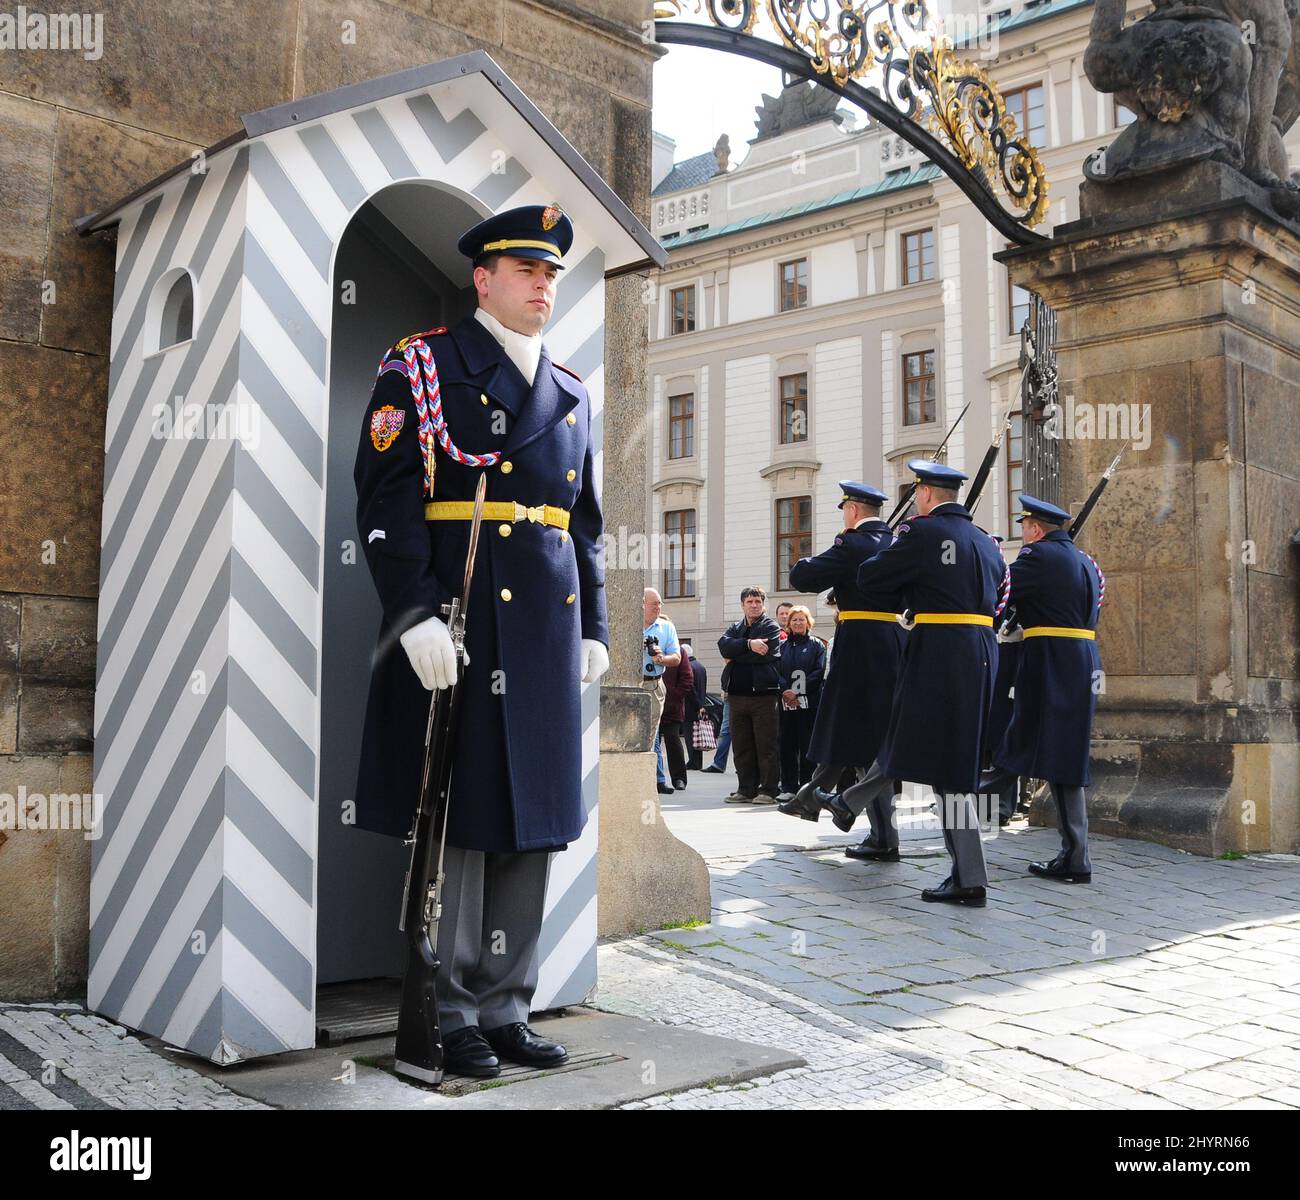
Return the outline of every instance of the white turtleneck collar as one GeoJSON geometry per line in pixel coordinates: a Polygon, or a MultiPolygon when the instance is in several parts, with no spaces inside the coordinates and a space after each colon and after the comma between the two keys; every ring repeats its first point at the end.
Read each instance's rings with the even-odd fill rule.
{"type": "Polygon", "coordinates": [[[542,347],[542,339],[540,334],[529,336],[510,329],[480,306],[475,313],[476,318],[496,339],[530,385],[534,382],[542,347]]]}

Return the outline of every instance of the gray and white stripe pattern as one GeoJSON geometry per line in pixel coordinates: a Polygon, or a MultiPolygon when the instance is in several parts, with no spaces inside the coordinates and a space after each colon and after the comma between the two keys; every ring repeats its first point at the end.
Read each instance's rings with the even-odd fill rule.
{"type": "MultiPolygon", "coordinates": [[[[448,99],[461,93],[453,82],[266,134],[214,156],[204,173],[178,176],[123,209],[119,227],[107,422],[94,758],[95,789],[105,803],[102,833],[92,850],[90,1008],[220,1063],[310,1046],[314,1041],[315,920],[322,558],[332,266],[336,246],[358,206],[397,180],[426,180],[477,199],[480,208],[551,201],[558,182],[502,153],[482,118],[448,99]],[[157,282],[175,267],[189,268],[195,282],[195,332],[191,342],[150,355],[146,339],[157,282]],[[257,417],[256,439],[152,436],[157,408],[178,403],[242,407],[257,417]]],[[[554,860],[548,893],[537,1008],[580,1002],[595,986],[597,688],[584,694],[584,798],[591,818],[583,838],[554,860]]],[[[599,449],[603,382],[604,255],[578,231],[547,342],[552,355],[587,379],[599,449]]]]}

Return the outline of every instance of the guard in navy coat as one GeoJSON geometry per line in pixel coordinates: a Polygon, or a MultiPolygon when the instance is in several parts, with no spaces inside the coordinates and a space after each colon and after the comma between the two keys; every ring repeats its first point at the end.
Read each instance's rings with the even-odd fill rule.
{"type": "Polygon", "coordinates": [[[1100,663],[1095,641],[1095,630],[1104,593],[1104,578],[1094,559],[1076,547],[1065,528],[1070,514],[1055,505],[1028,495],[1021,495],[1024,546],[1010,569],[1016,612],[1023,639],[1012,714],[1006,733],[993,757],[994,770],[983,778],[982,791],[1005,794],[1022,774],[1047,780],[1057,809],[1062,852],[1050,862],[1029,864],[1031,873],[1061,882],[1084,883],[1091,880],[1084,787],[1090,782],[1089,755],[1100,663]]]}
{"type": "Polygon", "coordinates": [[[889,728],[881,752],[881,768],[887,775],[930,785],[935,791],[945,842],[953,863],[951,876],[938,888],[923,890],[923,900],[984,906],[987,876],[973,796],[979,787],[982,746],[998,658],[993,624],[1009,595],[1009,572],[992,537],[972,524],[970,514],[957,498],[965,474],[947,466],[919,459],[907,463],[918,479],[915,496],[918,515],[899,525],[895,542],[859,567],[858,586],[900,591],[914,623],[904,651],[889,728]]]}
{"type": "Polygon", "coordinates": [[[812,778],[780,811],[816,822],[823,807],[828,808],[837,827],[847,832],[865,808],[873,831],[865,843],[868,857],[897,858],[897,832],[892,813],[897,781],[880,775],[876,759],[889,724],[898,669],[906,634],[896,619],[902,602],[897,590],[858,585],[858,566],[891,544],[894,536],[880,515],[887,494],[864,482],[840,480],[844,529],[825,552],[796,562],[790,570],[790,586],[809,593],[834,588],[838,610],[834,648],[807,756],[819,765],[812,778]],[[859,768],[860,783],[841,796],[831,790],[846,766],[859,768]]]}
{"type": "Polygon", "coordinates": [[[384,612],[373,662],[356,795],[357,825],[392,837],[409,834],[420,782],[430,689],[454,682],[457,664],[441,608],[462,588],[475,486],[487,474],[486,504],[466,625],[466,656],[449,804],[438,984],[447,1069],[479,1075],[499,1073],[498,1055],[532,1065],[557,1065],[565,1050],[532,1034],[525,1023],[537,977],[537,946],[550,854],[578,837],[583,828],[580,686],[608,668],[606,606],[599,548],[602,518],[594,472],[589,398],[581,379],[549,358],[540,333],[552,310],[560,261],[572,242],[572,224],[556,206],[528,206],[491,217],[462,236],[458,248],[472,260],[479,307],[473,318],[402,339],[384,355],[362,425],[355,469],[358,527],[384,612]]]}

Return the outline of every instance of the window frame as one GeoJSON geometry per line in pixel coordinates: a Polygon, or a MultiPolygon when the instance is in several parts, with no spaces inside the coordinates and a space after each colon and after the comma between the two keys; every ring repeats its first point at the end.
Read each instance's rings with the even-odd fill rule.
{"type": "Polygon", "coordinates": [[[1020,96],[1024,98],[1021,105],[1024,121],[1021,120],[1021,113],[1015,114],[1019,128],[1035,147],[1047,148],[1047,142],[1049,131],[1047,109],[1047,88],[1041,79],[1017,87],[1004,90],[1002,94],[1005,111],[1011,113],[1012,97],[1020,96]],[[1027,94],[1036,88],[1040,91],[1042,98],[1042,120],[1041,141],[1035,139],[1029,122],[1030,106],[1027,94]]]}
{"type": "Polygon", "coordinates": [[[675,287],[670,287],[668,313],[669,337],[697,331],[696,310],[696,285],[692,283],[675,287]],[[683,317],[683,328],[677,328],[676,296],[689,292],[689,297],[683,317]]]}
{"type": "Polygon", "coordinates": [[[695,457],[695,391],[668,395],[667,413],[668,417],[667,456],[668,461],[678,461],[695,457]],[[685,423],[688,427],[683,437],[683,444],[689,446],[680,453],[674,453],[676,427],[685,423]],[[673,413],[674,401],[689,400],[689,411],[683,414],[673,413]]]}
{"type": "Polygon", "coordinates": [[[774,592],[791,591],[788,568],[783,574],[781,566],[781,556],[783,543],[799,541],[794,549],[803,553],[795,553],[790,559],[790,567],[801,558],[810,556],[812,552],[814,525],[813,496],[809,494],[797,494],[778,497],[774,500],[773,517],[773,566],[774,592]],[[796,529],[790,533],[782,533],[781,528],[782,505],[792,505],[791,511],[796,522],[796,529]],[[797,525],[800,510],[800,502],[806,502],[807,525],[797,525]]]}
{"type": "Polygon", "coordinates": [[[1020,505],[1015,500],[1023,493],[1024,475],[1024,450],[1025,426],[1023,408],[1019,407],[1011,413],[1011,422],[1004,434],[1003,458],[1004,464],[1004,477],[1007,514],[1006,519],[1007,541],[1020,540],[1020,532],[1014,521],[1020,505]],[[1020,458],[1012,459],[1013,433],[1016,420],[1020,420],[1020,458]],[[1012,487],[1012,472],[1013,468],[1019,468],[1021,475],[1021,486],[1017,488],[1012,487]]]}
{"type": "Polygon", "coordinates": [[[695,571],[687,567],[694,559],[698,535],[698,515],[696,507],[665,510],[662,516],[665,562],[662,572],[663,600],[691,599],[697,597],[695,571]],[[676,564],[672,560],[672,538],[675,534],[680,537],[676,564]],[[670,529],[670,518],[682,518],[672,523],[678,528],[670,529]],[[688,530],[686,518],[690,517],[688,530]]]}
{"type": "Polygon", "coordinates": [[[778,313],[799,311],[809,307],[811,302],[810,279],[810,260],[807,254],[792,258],[778,261],[777,268],[777,309],[778,313]],[[801,303],[786,304],[785,268],[791,266],[796,267],[793,284],[796,294],[799,287],[799,265],[803,267],[803,299],[801,303]]]}
{"type": "Polygon", "coordinates": [[[793,371],[777,377],[777,445],[782,446],[803,445],[810,441],[810,407],[809,374],[808,369],[793,371]],[[802,436],[787,438],[785,414],[787,398],[785,394],[785,386],[786,380],[803,379],[802,392],[788,398],[795,402],[792,413],[799,411],[797,402],[802,399],[802,410],[804,418],[804,430],[802,436]]]}
{"type": "Polygon", "coordinates": [[[911,428],[918,428],[938,423],[937,366],[937,349],[929,348],[901,354],[900,372],[901,378],[901,426],[911,428]],[[908,385],[913,382],[922,382],[926,380],[930,382],[928,398],[934,414],[927,420],[925,416],[927,396],[923,389],[920,398],[920,407],[921,419],[915,421],[909,420],[908,385]],[[927,354],[931,360],[931,369],[929,373],[922,373],[909,377],[907,367],[910,359],[920,359],[923,366],[927,354]]]}
{"type": "Polygon", "coordinates": [[[934,224],[900,232],[900,256],[899,260],[900,274],[900,286],[904,287],[926,282],[933,282],[937,277],[937,243],[934,224]],[[908,239],[915,237],[924,239],[927,233],[930,237],[930,275],[925,275],[925,245],[923,239],[918,248],[918,267],[920,274],[915,278],[910,277],[909,264],[908,239]]]}

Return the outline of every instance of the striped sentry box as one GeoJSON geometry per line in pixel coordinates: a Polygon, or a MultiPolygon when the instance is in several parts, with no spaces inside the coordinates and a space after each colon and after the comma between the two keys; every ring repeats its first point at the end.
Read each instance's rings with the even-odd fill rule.
{"type": "MultiPolygon", "coordinates": [[[[653,237],[485,53],[477,52],[246,115],[241,132],[76,225],[83,234],[117,225],[99,598],[94,783],[103,805],[102,829],[92,848],[89,1008],[221,1064],[314,1045],[323,554],[334,258],[341,237],[360,207],[394,182],[426,181],[483,212],[562,198],[577,233],[546,342],[553,357],[584,377],[590,394],[597,451],[602,441],[604,281],[609,274],[664,262],[653,237]],[[255,411],[257,439],[155,437],[155,413],[178,396],[193,404],[255,411]],[[160,297],[182,271],[194,282],[193,337],[157,353],[160,297]]],[[[536,1008],[581,1002],[595,986],[598,688],[583,694],[585,834],[552,862],[536,1008]]]]}

